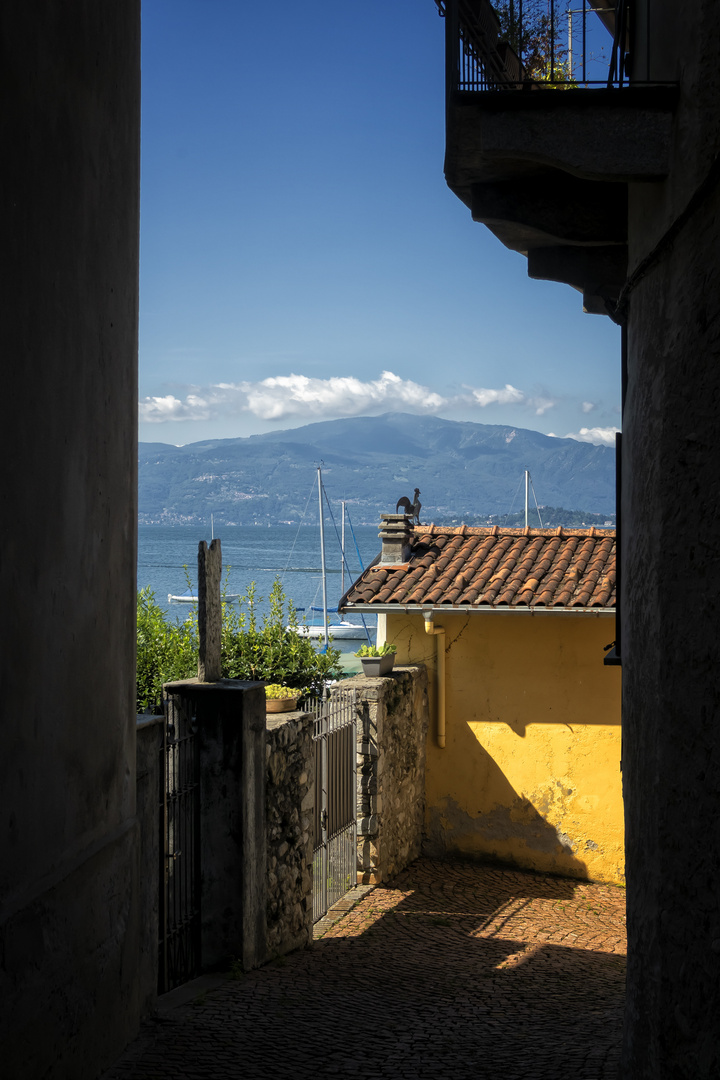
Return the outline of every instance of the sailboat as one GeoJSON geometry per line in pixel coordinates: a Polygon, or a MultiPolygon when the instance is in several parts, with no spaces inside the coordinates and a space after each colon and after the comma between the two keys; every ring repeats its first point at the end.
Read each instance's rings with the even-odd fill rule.
{"type": "MultiPolygon", "coordinates": [[[[190,587],[182,593],[176,594],[168,593],[168,603],[187,603],[198,604],[198,598],[197,591],[190,587]]],[[[236,601],[241,598],[241,594],[233,594],[223,593],[222,597],[223,601],[228,602],[236,601]]],[[[214,515],[211,513],[211,539],[214,539],[214,515]]]]}
{"type": "MultiPolygon", "coordinates": [[[[327,579],[325,543],[322,471],[318,466],[318,486],[320,533],[322,585],[322,607],[311,607],[311,611],[322,612],[322,624],[318,625],[300,624],[295,631],[302,636],[323,642],[323,648],[327,648],[330,637],[337,639],[371,642],[370,633],[363,618],[363,625],[358,625],[341,618],[330,624],[329,615],[337,613],[337,607],[329,608],[327,601],[327,579]]],[[[344,580],[346,562],[345,557],[345,529],[346,509],[344,500],[342,506],[342,575],[341,596],[345,593],[344,580]]]]}
{"type": "MultiPolygon", "coordinates": [[[[189,587],[186,591],[181,594],[168,594],[168,603],[198,603],[198,596],[196,591],[189,587]]],[[[229,602],[240,600],[241,594],[222,593],[222,601],[229,602]]]]}

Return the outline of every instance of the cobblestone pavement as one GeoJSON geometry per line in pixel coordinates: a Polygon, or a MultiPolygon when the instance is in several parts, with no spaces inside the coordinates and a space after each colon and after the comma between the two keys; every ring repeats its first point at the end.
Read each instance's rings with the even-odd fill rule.
{"type": "Polygon", "coordinates": [[[371,889],[335,925],[319,924],[320,936],[312,946],[199,995],[192,1004],[172,1010],[146,1025],[141,1036],[103,1080],[264,1078],[302,1080],[316,1077],[451,1080],[617,1080],[625,965],[624,893],[621,889],[472,864],[419,859],[388,885],[371,889]]]}

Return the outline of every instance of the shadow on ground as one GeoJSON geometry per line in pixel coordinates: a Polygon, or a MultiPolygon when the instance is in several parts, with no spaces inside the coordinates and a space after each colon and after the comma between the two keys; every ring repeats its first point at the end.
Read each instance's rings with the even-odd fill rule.
{"type": "Polygon", "coordinates": [[[420,859],[388,886],[375,889],[313,946],[219,988],[146,1037],[144,1052],[107,1077],[198,1077],[349,1078],[404,1077],[431,1080],[555,1080],[567,1074],[585,1080],[617,1080],[624,984],[624,956],[612,952],[624,938],[622,892],[613,888],[472,864],[420,859]]]}

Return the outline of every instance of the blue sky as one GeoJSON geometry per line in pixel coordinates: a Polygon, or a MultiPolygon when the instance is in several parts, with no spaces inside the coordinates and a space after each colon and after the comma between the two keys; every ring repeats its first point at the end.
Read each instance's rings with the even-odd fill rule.
{"type": "Polygon", "coordinates": [[[528,280],[525,258],[504,248],[448,189],[444,180],[444,25],[432,0],[252,3],[247,0],[143,0],[143,88],[140,323],[140,439],[178,444],[290,428],[324,419],[402,411],[514,426],[608,442],[620,418],[620,333],[608,318],[583,314],[581,295],[566,285],[528,280]]]}

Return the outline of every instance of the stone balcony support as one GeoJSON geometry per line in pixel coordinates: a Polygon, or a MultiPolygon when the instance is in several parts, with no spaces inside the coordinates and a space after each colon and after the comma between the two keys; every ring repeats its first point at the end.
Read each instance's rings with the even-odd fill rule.
{"type": "Polygon", "coordinates": [[[608,90],[584,89],[487,92],[455,91],[450,98],[447,120],[446,177],[452,189],[467,187],[472,182],[510,177],[521,164],[542,165],[560,169],[583,179],[621,183],[658,180],[667,175],[676,92],[675,87],[647,86],[608,90]]]}
{"type": "Polygon", "coordinates": [[[586,311],[611,311],[627,277],[628,184],[655,184],[667,175],[677,89],[668,85],[642,85],[611,89],[541,89],[490,91],[453,91],[448,97],[445,173],[449,187],[471,210],[474,219],[488,227],[506,247],[527,255],[529,276],[569,283],[583,292],[586,311]]]}

